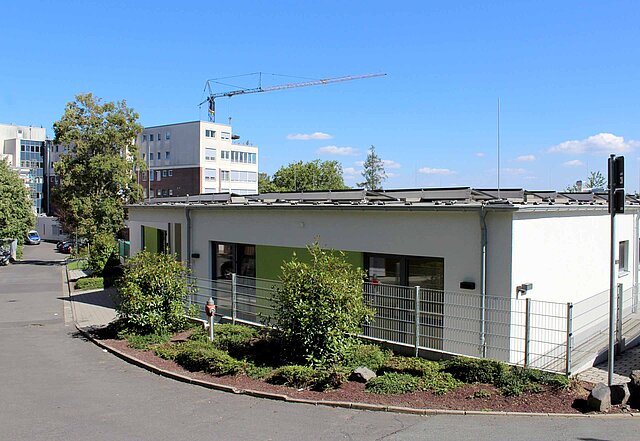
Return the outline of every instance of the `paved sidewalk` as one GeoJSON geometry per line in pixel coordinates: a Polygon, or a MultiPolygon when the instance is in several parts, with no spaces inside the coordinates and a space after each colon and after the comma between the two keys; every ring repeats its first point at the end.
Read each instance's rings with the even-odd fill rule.
{"type": "MultiPolygon", "coordinates": [[[[616,356],[614,362],[614,373],[613,384],[622,384],[630,381],[629,376],[632,370],[640,369],[640,345],[630,349],[628,349],[621,355],[616,356]]],[[[604,362],[590,368],[576,375],[579,379],[595,383],[608,383],[608,365],[606,360],[604,362]]]]}
{"type": "MultiPolygon", "coordinates": [[[[116,318],[114,295],[116,295],[116,290],[112,288],[84,291],[74,291],[72,281],[69,285],[69,294],[71,302],[71,308],[73,319],[79,327],[84,329],[103,326],[109,323],[116,318]]],[[[71,270],[69,273],[69,279],[74,281],[71,270]]]]}

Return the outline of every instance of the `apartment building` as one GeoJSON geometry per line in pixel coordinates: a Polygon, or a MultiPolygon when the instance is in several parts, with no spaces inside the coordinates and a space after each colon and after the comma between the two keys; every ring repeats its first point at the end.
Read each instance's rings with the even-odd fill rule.
{"type": "Polygon", "coordinates": [[[152,198],[226,192],[241,194],[256,194],[258,186],[258,147],[245,143],[237,143],[239,136],[233,134],[231,125],[202,121],[180,123],[147,127],[136,138],[142,160],[147,164],[148,171],[138,173],[139,182],[143,186],[145,198],[152,198]]]}
{"type": "Polygon", "coordinates": [[[34,212],[38,214],[45,212],[46,208],[47,189],[46,180],[45,165],[48,161],[48,155],[46,137],[46,129],[39,127],[26,126],[10,124],[0,124],[0,160],[7,159],[11,167],[18,171],[25,184],[29,189],[34,212]]]}

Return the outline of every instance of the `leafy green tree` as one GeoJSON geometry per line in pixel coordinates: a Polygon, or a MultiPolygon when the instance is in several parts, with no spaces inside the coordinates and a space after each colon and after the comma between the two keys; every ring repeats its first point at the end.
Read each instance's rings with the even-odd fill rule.
{"type": "Polygon", "coordinates": [[[27,233],[35,225],[35,217],[32,206],[32,202],[29,195],[29,191],[17,172],[11,169],[9,163],[5,160],[0,160],[0,239],[5,238],[12,238],[17,239],[19,244],[22,244],[27,233]]]}
{"type": "Polygon", "coordinates": [[[271,178],[267,173],[261,172],[258,175],[258,193],[267,193],[277,191],[274,184],[272,183],[271,178]]]}
{"type": "Polygon", "coordinates": [[[162,253],[158,254],[145,251],[141,251],[127,262],[123,275],[118,285],[119,302],[116,308],[120,319],[127,330],[141,334],[159,333],[181,329],[185,323],[185,316],[184,299],[193,292],[193,287],[188,280],[189,271],[183,263],[175,260],[174,256],[162,253]]]}
{"type": "Polygon", "coordinates": [[[382,159],[375,153],[375,146],[372,145],[368,153],[363,165],[364,168],[362,174],[364,181],[356,185],[363,187],[368,190],[377,190],[382,189],[382,184],[387,178],[382,159]]]}
{"type": "Polygon", "coordinates": [[[137,123],[138,115],[133,109],[127,107],[125,101],[103,103],[90,93],[77,95],[75,101],[68,103],[61,119],[54,123],[55,142],[67,146],[68,150],[53,167],[60,178],[60,185],[53,189],[53,198],[63,229],[68,232],[91,238],[98,234],[115,235],[124,225],[124,204],[140,201],[142,197],[142,190],[135,180],[134,169],[144,169],[144,163],[140,160],[134,140],[143,127],[137,123]]]}
{"type": "Polygon", "coordinates": [[[309,162],[299,161],[282,167],[270,178],[265,173],[261,182],[259,176],[259,192],[263,193],[271,191],[301,191],[324,190],[337,190],[349,188],[345,185],[342,173],[342,165],[337,161],[333,160],[329,161],[314,160],[309,162]]]}
{"type": "Polygon", "coordinates": [[[277,287],[273,297],[275,313],[272,318],[287,348],[288,353],[294,361],[305,361],[312,365],[337,363],[344,358],[352,343],[352,336],[361,332],[361,327],[367,318],[373,317],[373,312],[365,304],[363,296],[363,272],[358,268],[353,268],[345,259],[343,253],[322,250],[317,242],[307,248],[311,256],[311,263],[305,263],[297,260],[295,254],[292,260],[283,264],[282,268],[281,285],[277,287]]]}
{"type": "MultiPolygon", "coordinates": [[[[607,180],[603,174],[599,171],[591,171],[589,175],[583,182],[582,189],[607,189],[607,180]]],[[[569,192],[579,192],[578,184],[573,185],[567,186],[566,191],[569,192]]]]}

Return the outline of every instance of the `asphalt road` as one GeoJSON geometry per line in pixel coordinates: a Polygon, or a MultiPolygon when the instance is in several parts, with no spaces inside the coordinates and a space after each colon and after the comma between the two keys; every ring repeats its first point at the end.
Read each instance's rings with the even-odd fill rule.
{"type": "Polygon", "coordinates": [[[53,261],[60,258],[51,244],[25,247],[25,262],[0,269],[0,440],[92,440],[343,440],[480,440],[485,439],[516,440],[636,440],[640,431],[640,418],[591,418],[479,416],[419,416],[350,410],[279,402],[218,392],[165,379],[131,365],[105,352],[79,336],[72,325],[65,323],[62,267],[53,261]]]}

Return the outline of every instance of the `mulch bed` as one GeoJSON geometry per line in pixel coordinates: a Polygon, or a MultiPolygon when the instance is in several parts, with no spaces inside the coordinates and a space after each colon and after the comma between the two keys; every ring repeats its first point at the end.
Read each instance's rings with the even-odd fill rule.
{"type": "MultiPolygon", "coordinates": [[[[117,350],[158,368],[192,378],[242,389],[281,394],[294,398],[318,401],[331,401],[352,402],[423,409],[436,409],[538,413],[570,413],[577,414],[586,412],[586,400],[593,385],[587,382],[578,382],[571,388],[564,390],[547,390],[537,393],[526,393],[517,397],[503,397],[493,385],[481,384],[466,385],[442,395],[422,391],[398,395],[375,394],[364,391],[364,384],[355,382],[347,382],[338,389],[321,392],[306,390],[299,390],[284,386],[274,385],[242,375],[226,376],[215,376],[202,372],[189,372],[175,362],[157,357],[153,352],[138,350],[129,347],[126,340],[101,339],[102,343],[117,350]],[[491,392],[490,397],[474,398],[474,393],[481,390],[491,392]]],[[[635,410],[628,407],[614,406],[610,413],[622,413],[635,410]]],[[[172,340],[179,341],[185,336],[176,335],[172,340]]]]}

